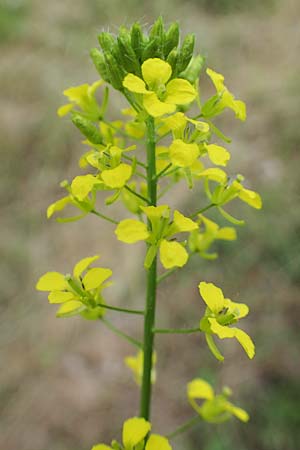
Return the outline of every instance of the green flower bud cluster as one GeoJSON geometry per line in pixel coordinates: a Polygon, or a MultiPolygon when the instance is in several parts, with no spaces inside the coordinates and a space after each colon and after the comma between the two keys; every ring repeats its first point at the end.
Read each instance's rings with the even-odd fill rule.
{"type": "Polygon", "coordinates": [[[137,22],[128,30],[125,26],[120,27],[118,36],[114,36],[107,32],[101,32],[98,38],[101,49],[93,48],[90,53],[93,62],[102,79],[109,83],[116,89],[120,91],[124,90],[122,82],[128,72],[141,77],[141,66],[143,62],[150,58],[159,58],[169,63],[172,68],[172,78],[180,77],[194,83],[198,77],[203,65],[204,59],[201,55],[193,57],[195,42],[195,36],[192,32],[184,38],[180,46],[180,33],[179,26],[177,22],[172,23],[166,31],[162,17],[159,17],[150,30],[148,34],[144,33],[140,24],[137,22]]]}

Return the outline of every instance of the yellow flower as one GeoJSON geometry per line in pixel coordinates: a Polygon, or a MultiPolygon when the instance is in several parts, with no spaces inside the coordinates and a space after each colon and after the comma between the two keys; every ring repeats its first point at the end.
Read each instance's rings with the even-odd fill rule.
{"type": "Polygon", "coordinates": [[[101,110],[95,98],[95,93],[98,88],[105,82],[100,80],[90,85],[86,83],[78,86],[72,87],[63,91],[63,93],[69,100],[71,102],[62,106],[58,109],[57,113],[61,118],[77,107],[84,117],[88,119],[96,121],[101,118],[101,110]]]}
{"type": "MultiPolygon", "coordinates": [[[[147,421],[143,418],[138,417],[134,417],[125,421],[123,425],[122,438],[122,442],[124,450],[135,450],[139,449],[152,450],[173,450],[167,438],[160,435],[154,434],[150,435],[147,440],[146,445],[144,443],[147,436],[151,429],[151,423],[147,421]]],[[[113,450],[113,447],[108,446],[104,444],[98,444],[94,446],[93,445],[92,450],[113,450]]],[[[120,444],[116,443],[117,448],[121,448],[120,444]]]]}
{"type": "Polygon", "coordinates": [[[236,99],[233,95],[224,84],[224,76],[216,72],[209,68],[207,68],[206,73],[211,79],[216,89],[217,94],[208,100],[203,106],[201,111],[203,116],[208,118],[220,114],[225,108],[229,108],[233,110],[237,118],[243,121],[247,120],[246,119],[246,106],[244,102],[236,99]]]}
{"type": "Polygon", "coordinates": [[[183,105],[191,103],[196,97],[197,93],[193,86],[186,80],[179,78],[170,80],[172,73],[172,68],[168,63],[158,58],[150,58],[142,64],[142,79],[133,74],[127,74],[123,81],[123,86],[131,92],[142,95],[143,105],[148,114],[154,117],[158,117],[175,112],[177,105],[183,105]]]}
{"type": "Polygon", "coordinates": [[[198,252],[201,257],[208,259],[213,259],[217,258],[218,254],[216,253],[207,253],[207,251],[215,240],[223,240],[230,241],[236,239],[236,230],[231,227],[221,227],[216,223],[202,215],[199,215],[200,222],[198,223],[204,225],[204,230],[199,231],[197,230],[191,232],[189,239],[189,246],[192,252],[198,252]]]}
{"type": "MultiPolygon", "coordinates": [[[[133,373],[135,382],[140,386],[142,381],[143,371],[144,356],[144,352],[140,349],[136,355],[137,356],[129,356],[124,359],[124,361],[126,365],[132,372],[133,373]]],[[[157,359],[157,357],[156,352],[153,352],[152,359],[151,382],[153,384],[155,383],[156,379],[156,375],[155,366],[157,359]]]]}
{"type": "Polygon", "coordinates": [[[198,224],[192,220],[186,217],[177,210],[174,211],[173,221],[170,222],[170,208],[166,205],[150,206],[140,208],[147,216],[150,226],[147,226],[145,223],[135,219],[126,219],[120,222],[116,228],[115,233],[120,241],[131,244],[140,241],[145,241],[150,244],[144,264],[146,268],[150,267],[159,249],[161,264],[167,269],[184,266],[187,262],[188,258],[188,254],[184,246],[178,242],[168,240],[175,234],[183,232],[189,232],[198,228],[198,224]]]}
{"type": "Polygon", "coordinates": [[[212,334],[216,334],[220,339],[229,338],[236,338],[243,348],[250,359],[254,358],[255,352],[255,346],[249,335],[239,328],[229,326],[247,315],[249,311],[248,305],[241,303],[236,303],[224,297],[222,290],[212,283],[200,282],[199,287],[199,291],[203,299],[207,306],[205,314],[200,322],[200,329],[205,332],[208,345],[215,357],[220,360],[223,360],[224,358],[217,348],[212,338],[212,334]]]}
{"type": "Polygon", "coordinates": [[[99,258],[99,254],[91,257],[87,257],[81,260],[74,266],[73,275],[64,275],[58,272],[48,272],[40,277],[36,285],[37,290],[50,292],[48,299],[50,304],[61,304],[56,314],[57,317],[69,317],[79,314],[87,319],[97,319],[103,315],[105,311],[99,304],[103,304],[104,300],[102,296],[102,290],[112,284],[106,281],[112,275],[112,271],[107,268],[90,268],[90,265],[99,258]]]}
{"type": "Polygon", "coordinates": [[[231,394],[231,390],[225,387],[222,394],[215,395],[214,391],[210,384],[201,378],[197,378],[188,383],[187,388],[187,396],[190,403],[193,408],[205,421],[213,423],[221,423],[226,421],[235,415],[240,420],[246,423],[249,419],[249,416],[247,412],[228,401],[227,397],[231,394]],[[201,400],[201,405],[197,402],[201,400]]]}

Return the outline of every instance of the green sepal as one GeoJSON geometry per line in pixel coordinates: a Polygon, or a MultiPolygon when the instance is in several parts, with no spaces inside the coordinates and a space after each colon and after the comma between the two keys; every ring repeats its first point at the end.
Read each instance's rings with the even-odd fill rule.
{"type": "Polygon", "coordinates": [[[79,114],[77,113],[73,113],[71,119],[73,123],[90,142],[94,144],[103,144],[102,136],[101,135],[98,129],[94,126],[93,122],[83,117],[79,114]]]}
{"type": "Polygon", "coordinates": [[[102,317],[103,317],[105,313],[105,309],[100,307],[95,307],[97,308],[86,309],[80,312],[80,315],[87,320],[97,320],[102,317]]]}
{"type": "Polygon", "coordinates": [[[111,443],[111,446],[113,450],[122,450],[122,446],[115,440],[114,439],[111,443]]]}
{"type": "Polygon", "coordinates": [[[152,245],[148,248],[144,263],[144,267],[148,270],[149,270],[157,253],[158,247],[157,249],[157,245],[152,245]]]}
{"type": "Polygon", "coordinates": [[[207,333],[205,333],[206,340],[209,348],[210,350],[217,360],[222,361],[224,361],[224,358],[217,347],[211,334],[207,333]]]}
{"type": "Polygon", "coordinates": [[[179,41],[180,30],[179,29],[179,25],[177,22],[173,22],[170,26],[166,33],[165,37],[164,50],[164,54],[166,58],[167,58],[169,54],[174,48],[176,49],[178,45],[179,41]]]}

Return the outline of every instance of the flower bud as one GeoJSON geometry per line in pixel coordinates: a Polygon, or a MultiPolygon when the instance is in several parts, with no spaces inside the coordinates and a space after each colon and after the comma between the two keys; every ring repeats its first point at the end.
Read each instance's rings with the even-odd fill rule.
{"type": "Polygon", "coordinates": [[[134,51],[137,58],[138,58],[139,62],[141,61],[142,54],[144,46],[144,40],[142,30],[140,25],[137,21],[132,27],[131,30],[131,45],[134,51]]]}
{"type": "Polygon", "coordinates": [[[123,86],[122,82],[124,78],[125,74],[124,70],[120,65],[112,54],[105,54],[105,59],[111,84],[114,88],[121,91],[123,90],[123,86]]]}
{"type": "Polygon", "coordinates": [[[180,77],[185,79],[189,81],[193,85],[197,79],[198,79],[203,66],[205,61],[205,58],[201,55],[196,55],[198,56],[192,58],[189,65],[188,66],[184,71],[180,73],[180,77]]]}
{"type": "Polygon", "coordinates": [[[98,39],[100,45],[104,53],[112,53],[114,48],[115,42],[115,40],[111,34],[107,32],[103,32],[99,34],[98,39]]]}
{"type": "Polygon", "coordinates": [[[92,50],[91,48],[90,55],[92,60],[96,68],[102,79],[109,83],[111,82],[108,72],[104,56],[97,48],[93,48],[92,50]]]}
{"type": "Polygon", "coordinates": [[[179,54],[177,66],[177,72],[180,73],[185,70],[190,62],[193,55],[194,48],[195,42],[195,35],[193,34],[188,34],[185,38],[181,47],[179,54]]]}
{"type": "Polygon", "coordinates": [[[97,128],[95,127],[91,121],[87,119],[82,117],[81,115],[74,113],[72,117],[72,121],[74,125],[78,128],[85,137],[87,137],[90,142],[94,144],[101,144],[103,143],[101,135],[97,128]]]}
{"type": "Polygon", "coordinates": [[[149,42],[145,47],[142,53],[142,60],[143,62],[148,59],[151,58],[159,57],[161,56],[161,52],[159,48],[159,43],[160,45],[159,39],[160,38],[156,37],[150,41],[149,42]]]}
{"type": "Polygon", "coordinates": [[[122,28],[117,39],[118,43],[120,59],[124,68],[127,72],[136,74],[136,75],[140,74],[140,65],[135,53],[131,45],[131,37],[127,29],[122,28]]]}
{"type": "Polygon", "coordinates": [[[178,52],[177,48],[173,48],[173,49],[169,54],[167,58],[167,62],[171,65],[172,69],[172,78],[175,78],[177,74],[177,70],[176,70],[178,58],[178,52]]]}
{"type": "Polygon", "coordinates": [[[179,30],[179,26],[177,22],[173,22],[175,23],[172,23],[167,32],[165,37],[164,50],[164,54],[166,58],[174,48],[177,48],[179,41],[179,36],[180,32],[179,30]]]}

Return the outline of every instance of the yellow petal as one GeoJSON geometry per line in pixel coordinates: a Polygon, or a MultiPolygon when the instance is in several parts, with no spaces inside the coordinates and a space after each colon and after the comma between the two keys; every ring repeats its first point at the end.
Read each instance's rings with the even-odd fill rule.
{"type": "Polygon", "coordinates": [[[189,399],[209,399],[207,400],[214,398],[214,391],[210,384],[204,380],[199,378],[197,378],[190,382],[187,386],[187,394],[189,399]]]}
{"type": "Polygon", "coordinates": [[[140,78],[133,74],[127,74],[123,81],[123,86],[130,91],[135,93],[146,94],[149,92],[146,88],[145,82],[140,78]]]}
{"type": "Polygon", "coordinates": [[[166,84],[170,77],[171,77],[172,71],[170,64],[158,58],[151,58],[147,60],[142,64],[142,74],[144,79],[148,86],[152,87],[153,86],[158,86],[162,84],[166,84]]]}
{"type": "Polygon", "coordinates": [[[146,225],[138,220],[132,219],[125,219],[119,223],[115,231],[115,233],[120,241],[127,243],[134,243],[142,240],[146,240],[150,235],[146,225]]]}
{"type": "Polygon", "coordinates": [[[172,143],[169,148],[169,152],[170,158],[173,164],[179,167],[189,167],[193,165],[197,159],[199,155],[199,150],[198,145],[194,143],[190,144],[186,143],[180,139],[175,139],[172,143]]]}
{"type": "Polygon", "coordinates": [[[71,87],[63,91],[63,94],[67,97],[68,97],[70,101],[72,101],[76,103],[80,102],[83,97],[87,96],[88,88],[89,90],[89,85],[86,83],[81,85],[71,87]]]}
{"type": "Polygon", "coordinates": [[[222,170],[218,168],[210,168],[204,170],[197,175],[200,177],[205,177],[209,179],[220,183],[223,184],[227,181],[227,174],[222,170]]]}
{"type": "Polygon", "coordinates": [[[57,110],[57,115],[60,117],[62,117],[68,114],[74,107],[75,106],[71,103],[63,105],[57,110]]]}
{"type": "Polygon", "coordinates": [[[186,80],[177,78],[179,79],[174,79],[169,82],[166,87],[166,93],[165,102],[178,105],[182,105],[190,103],[195,99],[197,94],[195,88],[186,80]]]}
{"type": "Polygon", "coordinates": [[[151,434],[151,435],[148,440],[146,445],[145,450],[172,450],[172,448],[167,438],[164,437],[156,434],[151,434]]]}
{"type": "Polygon", "coordinates": [[[56,314],[57,317],[69,317],[77,314],[82,311],[85,307],[83,303],[77,300],[71,300],[61,305],[56,314]]]}
{"type": "Polygon", "coordinates": [[[149,220],[154,220],[162,218],[168,218],[170,209],[168,205],[160,205],[158,206],[153,206],[141,207],[140,209],[145,213],[149,220]]]}
{"type": "Polygon", "coordinates": [[[151,93],[148,95],[144,95],[143,100],[143,105],[146,110],[148,114],[154,117],[158,117],[162,116],[166,114],[170,114],[176,110],[176,106],[173,104],[168,104],[161,101],[160,101],[155,93],[151,93]]]}
{"type": "Polygon", "coordinates": [[[219,229],[216,236],[218,240],[219,239],[224,240],[229,240],[229,241],[238,239],[237,238],[237,234],[235,229],[231,227],[224,227],[220,229],[219,229]]]}
{"type": "Polygon", "coordinates": [[[225,302],[222,290],[216,286],[212,283],[200,282],[199,286],[199,291],[204,301],[211,311],[215,313],[219,313],[224,307],[225,302]]]}
{"type": "Polygon", "coordinates": [[[230,327],[220,325],[215,318],[208,318],[210,323],[212,332],[216,334],[220,339],[229,338],[236,338],[243,348],[250,359],[254,358],[255,352],[255,347],[253,342],[249,335],[242,330],[238,328],[228,328],[230,327]]]}
{"type": "Polygon", "coordinates": [[[164,268],[169,269],[175,267],[183,267],[187,263],[188,259],[188,254],[186,250],[180,243],[173,241],[170,242],[166,240],[162,240],[160,247],[160,259],[162,264],[164,268]]]}
{"type": "Polygon", "coordinates": [[[246,304],[234,302],[229,299],[226,298],[225,301],[225,305],[224,303],[225,308],[228,308],[228,313],[232,313],[239,319],[244,317],[248,315],[249,311],[249,307],[246,304]]]}
{"type": "Polygon", "coordinates": [[[112,271],[110,269],[104,268],[92,268],[87,272],[82,281],[85,290],[89,290],[97,288],[106,280],[112,275],[112,271]]]}
{"type": "Polygon", "coordinates": [[[101,176],[102,179],[106,186],[112,189],[119,189],[123,187],[130,178],[132,174],[132,169],[130,165],[122,163],[114,169],[110,169],[102,171],[101,176]]]}
{"type": "Polygon", "coordinates": [[[244,188],[239,192],[239,194],[238,195],[240,199],[248,204],[254,208],[259,209],[261,209],[262,205],[262,201],[260,195],[254,191],[244,188]]]}
{"type": "Polygon", "coordinates": [[[151,428],[151,424],[143,418],[134,417],[129,419],[124,422],[123,429],[122,437],[124,446],[126,449],[130,450],[134,447],[146,437],[151,428]]]}
{"type": "Polygon", "coordinates": [[[173,222],[170,226],[167,235],[170,236],[176,233],[181,232],[187,232],[195,230],[198,228],[198,224],[189,218],[180,213],[179,211],[175,210],[174,213],[174,217],[173,222]]]}
{"type": "Polygon", "coordinates": [[[206,71],[207,74],[211,79],[218,93],[224,89],[224,76],[221,74],[216,72],[209,68],[207,68],[206,71]]]}
{"type": "Polygon", "coordinates": [[[77,263],[74,267],[73,272],[73,274],[75,278],[79,278],[82,273],[89,267],[91,263],[99,259],[100,255],[96,255],[92,257],[88,257],[84,258],[77,263]]]}
{"type": "Polygon", "coordinates": [[[96,184],[100,181],[95,177],[89,174],[88,175],[78,176],[75,177],[72,182],[71,185],[72,194],[80,201],[83,201],[88,195],[96,184]]]}
{"type": "Polygon", "coordinates": [[[36,285],[36,289],[42,291],[56,291],[64,290],[68,288],[68,284],[65,279],[64,275],[60,273],[56,272],[47,272],[47,273],[42,276],[41,276],[36,285]]]}
{"type": "Polygon", "coordinates": [[[72,203],[72,201],[70,197],[68,196],[66,196],[51,204],[47,209],[47,218],[49,219],[55,212],[63,210],[68,204],[72,203]]]}
{"type": "Polygon", "coordinates": [[[161,121],[163,125],[162,126],[159,130],[160,135],[164,134],[170,130],[174,131],[185,128],[187,121],[187,119],[183,112],[178,112],[166,118],[162,118],[161,121]]]}
{"type": "Polygon", "coordinates": [[[249,420],[249,414],[244,410],[243,409],[236,406],[229,402],[226,402],[226,410],[237,417],[237,418],[243,422],[248,422],[249,420]]]}
{"type": "Polygon", "coordinates": [[[223,147],[218,145],[212,144],[208,144],[210,145],[205,145],[209,157],[212,162],[217,165],[226,166],[228,161],[230,160],[230,153],[223,147]]]}
{"type": "Polygon", "coordinates": [[[53,304],[57,304],[62,303],[75,299],[75,295],[71,292],[59,291],[51,291],[48,297],[49,303],[53,304]]]}

